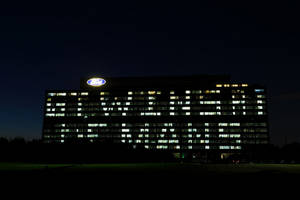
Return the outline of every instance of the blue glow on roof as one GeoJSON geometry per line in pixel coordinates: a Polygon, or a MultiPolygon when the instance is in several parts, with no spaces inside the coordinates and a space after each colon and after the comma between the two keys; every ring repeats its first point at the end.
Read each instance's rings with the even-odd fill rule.
{"type": "Polygon", "coordinates": [[[92,78],[88,80],[87,83],[89,85],[95,87],[99,87],[105,84],[106,82],[104,79],[100,78],[92,78]]]}

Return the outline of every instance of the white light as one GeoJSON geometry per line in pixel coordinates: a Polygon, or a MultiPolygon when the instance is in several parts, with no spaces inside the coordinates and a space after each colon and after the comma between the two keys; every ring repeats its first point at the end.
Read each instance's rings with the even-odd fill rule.
{"type": "Polygon", "coordinates": [[[105,84],[106,82],[104,79],[100,78],[92,78],[88,80],[87,83],[89,85],[95,87],[99,87],[105,84]]]}

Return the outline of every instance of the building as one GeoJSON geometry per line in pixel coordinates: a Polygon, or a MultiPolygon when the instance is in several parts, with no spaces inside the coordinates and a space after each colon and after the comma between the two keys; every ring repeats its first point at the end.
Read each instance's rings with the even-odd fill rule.
{"type": "Polygon", "coordinates": [[[229,76],[198,75],[200,76],[176,77],[143,77],[121,78],[107,78],[103,79],[95,78],[82,78],[79,90],[50,90],[46,91],[43,132],[43,139],[45,143],[91,142],[109,140],[118,143],[129,143],[134,148],[141,147],[147,149],[162,149],[174,151],[209,151],[216,150],[220,152],[238,152],[248,145],[268,144],[269,139],[266,88],[259,85],[249,85],[245,83],[232,83],[229,76]]]}

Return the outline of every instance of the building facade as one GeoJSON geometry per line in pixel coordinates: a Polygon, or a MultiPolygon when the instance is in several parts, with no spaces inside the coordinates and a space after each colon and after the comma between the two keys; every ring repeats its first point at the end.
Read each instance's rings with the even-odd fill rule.
{"type": "Polygon", "coordinates": [[[130,145],[134,148],[155,149],[162,149],[174,151],[202,151],[217,150],[223,152],[233,152],[242,150],[246,145],[268,144],[269,137],[266,88],[259,85],[251,85],[244,83],[233,83],[228,76],[200,75],[202,76],[178,77],[144,77],[122,78],[107,78],[103,79],[93,78],[82,78],[79,90],[46,90],[43,131],[43,141],[47,143],[92,142],[109,140],[118,143],[125,143],[130,145]]]}

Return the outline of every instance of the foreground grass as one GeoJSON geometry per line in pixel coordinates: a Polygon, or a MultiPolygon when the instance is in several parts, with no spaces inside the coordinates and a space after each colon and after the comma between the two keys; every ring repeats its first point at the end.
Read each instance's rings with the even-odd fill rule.
{"type": "Polygon", "coordinates": [[[5,172],[40,172],[49,171],[53,172],[76,173],[92,173],[97,174],[101,173],[105,174],[110,173],[157,173],[174,175],[177,174],[190,174],[197,175],[222,174],[224,175],[229,174],[254,174],[258,173],[277,174],[291,174],[300,175],[300,164],[241,164],[237,165],[231,164],[198,164],[186,163],[182,164],[178,163],[151,163],[109,164],[43,164],[21,163],[0,163],[0,172],[4,173],[5,172]]]}

